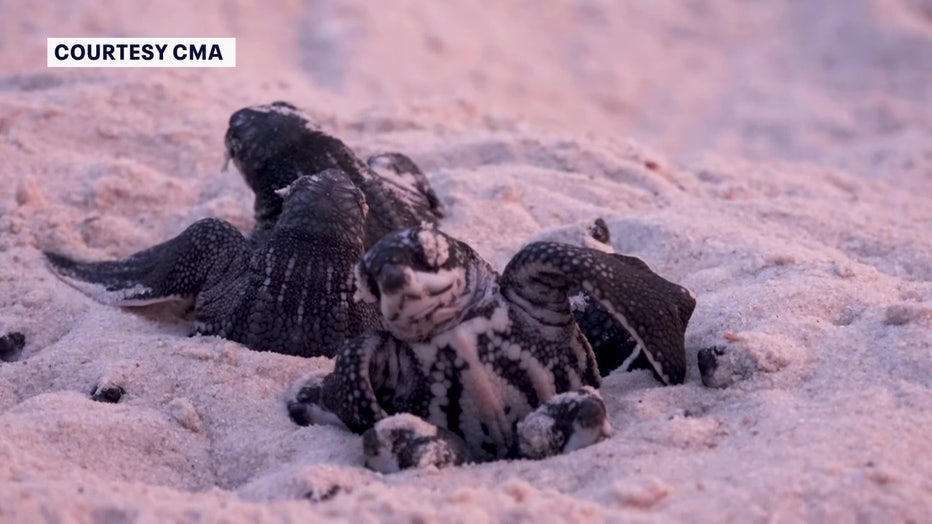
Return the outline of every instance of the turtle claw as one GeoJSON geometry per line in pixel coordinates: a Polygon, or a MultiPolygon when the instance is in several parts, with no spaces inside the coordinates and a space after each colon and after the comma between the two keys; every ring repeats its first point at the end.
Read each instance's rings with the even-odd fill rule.
{"type": "Polygon", "coordinates": [[[425,200],[429,210],[437,218],[445,217],[445,210],[439,198],[430,185],[426,176],[412,159],[402,153],[394,152],[388,152],[371,156],[367,161],[368,167],[386,181],[390,190],[394,191],[401,201],[408,201],[415,206],[423,206],[425,200]]]}

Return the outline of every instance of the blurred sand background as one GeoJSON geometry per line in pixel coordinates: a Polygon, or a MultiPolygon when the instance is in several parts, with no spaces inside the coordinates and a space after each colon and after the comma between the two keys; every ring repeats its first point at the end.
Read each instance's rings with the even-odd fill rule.
{"type": "Polygon", "coordinates": [[[812,2],[669,1],[445,2],[284,1],[265,5],[231,2],[35,2],[0,0],[0,332],[20,331],[28,340],[18,362],[0,362],[0,522],[287,521],[317,517],[357,521],[696,521],[727,522],[924,521],[932,511],[932,73],[932,3],[925,0],[863,0],[812,2]],[[43,267],[40,250],[51,248],[88,259],[122,256],[172,237],[198,218],[217,215],[246,230],[252,226],[251,195],[236,174],[224,172],[222,138],[230,112],[278,98],[303,106],[362,154],[390,148],[408,153],[424,168],[450,212],[443,229],[473,245],[499,269],[533,235],[557,235],[567,226],[602,215],[609,223],[616,250],[642,257],[660,273],[691,288],[700,299],[686,339],[691,366],[685,385],[661,388],[647,373],[611,374],[602,387],[617,434],[606,442],[565,456],[381,476],[362,469],[359,437],[330,427],[299,428],[288,420],[283,404],[296,380],[331,363],[255,352],[216,338],[185,338],[190,326],[168,306],[124,311],[98,305],[58,281],[43,267]],[[237,37],[238,66],[235,70],[46,69],[46,37],[237,37]],[[697,348],[719,344],[747,358],[749,373],[724,390],[703,387],[695,362],[697,348]],[[120,384],[128,393],[118,405],[91,402],[87,394],[98,384],[120,384]]]}

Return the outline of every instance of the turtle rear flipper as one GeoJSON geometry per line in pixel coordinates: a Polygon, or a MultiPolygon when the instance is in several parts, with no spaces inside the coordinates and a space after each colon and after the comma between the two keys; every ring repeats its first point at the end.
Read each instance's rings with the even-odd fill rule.
{"type": "MultiPolygon", "coordinates": [[[[597,300],[592,299],[590,295],[578,288],[570,288],[570,299],[573,315],[583,334],[592,347],[598,366],[599,374],[604,377],[619,368],[623,371],[629,371],[633,369],[652,369],[644,354],[629,360],[638,347],[634,339],[597,300]]],[[[535,240],[558,242],[594,249],[606,253],[614,253],[609,226],[602,217],[595,218],[543,232],[535,240]]]]}
{"type": "Polygon", "coordinates": [[[442,218],[446,214],[443,205],[422,170],[406,155],[396,152],[387,152],[374,155],[368,158],[367,163],[370,168],[388,183],[388,189],[395,193],[399,200],[410,203],[413,207],[422,207],[426,205],[430,212],[436,218],[442,218]]]}
{"type": "Polygon", "coordinates": [[[122,306],[144,305],[197,295],[202,289],[241,270],[247,257],[248,245],[242,234],[227,222],[211,218],[196,222],[178,236],[168,241],[119,260],[95,262],[80,262],[60,254],[48,252],[44,253],[50,269],[65,282],[97,301],[107,305],[122,306]]]}
{"type": "Polygon", "coordinates": [[[566,392],[550,398],[516,425],[518,436],[520,456],[532,459],[540,459],[563,453],[567,453],[586,447],[611,436],[613,432],[603,400],[597,390],[588,386],[575,391],[566,392]]]}
{"type": "Polygon", "coordinates": [[[641,259],[551,242],[536,242],[524,247],[509,263],[503,274],[502,285],[503,294],[514,303],[534,304],[534,319],[543,324],[553,324],[571,314],[566,296],[568,289],[579,288],[597,301],[631,336],[637,345],[628,358],[635,359],[644,354],[653,370],[665,384],[680,384],[685,378],[686,364],[684,337],[687,324],[695,306],[695,300],[688,290],[657,275],[641,259]]]}

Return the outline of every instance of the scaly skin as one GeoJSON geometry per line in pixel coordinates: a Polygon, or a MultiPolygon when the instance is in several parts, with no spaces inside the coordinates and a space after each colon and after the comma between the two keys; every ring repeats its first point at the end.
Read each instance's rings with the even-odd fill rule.
{"type": "Polygon", "coordinates": [[[255,349],[302,356],[333,356],[343,343],[367,330],[381,325],[374,307],[354,301],[355,286],[352,268],[362,253],[367,204],[360,190],[338,169],[298,178],[286,189],[279,218],[259,245],[250,244],[233,226],[219,219],[204,219],[192,225],[176,238],[120,260],[99,262],[78,262],[56,253],[45,253],[51,269],[66,282],[105,304],[121,306],[146,304],[181,297],[195,298],[195,334],[222,336],[255,349]]]}
{"type": "MultiPolygon", "coordinates": [[[[685,369],[684,332],[695,303],[687,290],[656,275],[641,260],[558,243],[538,242],[526,246],[510,261],[501,278],[467,245],[429,226],[398,231],[373,245],[356,269],[362,297],[378,304],[388,331],[368,333],[348,343],[340,352],[333,373],[304,387],[290,411],[334,414],[352,431],[363,432],[392,415],[409,412],[464,439],[475,461],[518,455],[518,423],[534,410],[564,393],[600,385],[600,378],[592,348],[575,321],[568,296],[572,290],[583,290],[630,332],[658,374],[668,383],[680,379],[685,369]]],[[[576,411],[552,408],[551,413],[577,417],[576,411]]],[[[563,427],[575,427],[576,419],[564,422],[563,427]]],[[[602,438],[596,430],[592,438],[602,438]]]]}
{"type": "Polygon", "coordinates": [[[251,239],[258,244],[273,227],[281,212],[282,200],[277,191],[293,182],[296,178],[332,168],[341,169],[364,194],[370,208],[365,228],[365,243],[366,249],[391,231],[427,222],[434,223],[443,213],[439,200],[419,168],[407,157],[399,153],[387,153],[372,157],[366,165],[341,140],[320,130],[309,117],[292,105],[284,102],[241,108],[231,116],[225,139],[227,154],[255,194],[254,206],[256,225],[251,239]]]}

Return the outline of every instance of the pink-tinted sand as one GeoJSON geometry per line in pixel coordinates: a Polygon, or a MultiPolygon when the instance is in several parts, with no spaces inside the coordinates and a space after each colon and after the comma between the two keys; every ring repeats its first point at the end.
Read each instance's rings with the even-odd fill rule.
{"type": "Polygon", "coordinates": [[[854,0],[843,2],[632,1],[500,2],[281,2],[268,8],[211,0],[194,10],[185,3],[44,2],[0,1],[0,332],[21,331],[28,341],[20,361],[0,364],[0,522],[290,522],[323,517],[346,521],[490,521],[921,522],[932,513],[932,5],[924,0],[854,0]],[[360,438],[336,427],[296,427],[283,406],[297,380],[332,363],[259,352],[216,338],[186,338],[189,327],[170,306],[128,311],[99,305],[60,282],[42,264],[41,249],[53,249],[91,260],[122,256],[172,237],[198,218],[217,215],[248,231],[252,224],[251,195],[237,175],[224,171],[222,138],[229,114],[240,107],[278,99],[302,105],[362,154],[389,148],[406,152],[421,164],[449,211],[442,228],[473,245],[499,269],[526,240],[602,215],[610,226],[616,250],[641,257],[662,274],[691,288],[700,301],[686,337],[690,367],[685,385],[661,388],[647,372],[610,375],[601,387],[616,434],[598,445],[544,461],[511,461],[382,476],[362,469],[360,438]],[[52,70],[45,67],[46,36],[236,36],[239,66],[234,70],[52,70]],[[754,373],[724,390],[703,387],[696,364],[697,348],[720,344],[747,358],[754,373]],[[91,402],[87,394],[98,383],[122,384],[128,394],[116,405],[91,402]]]}

